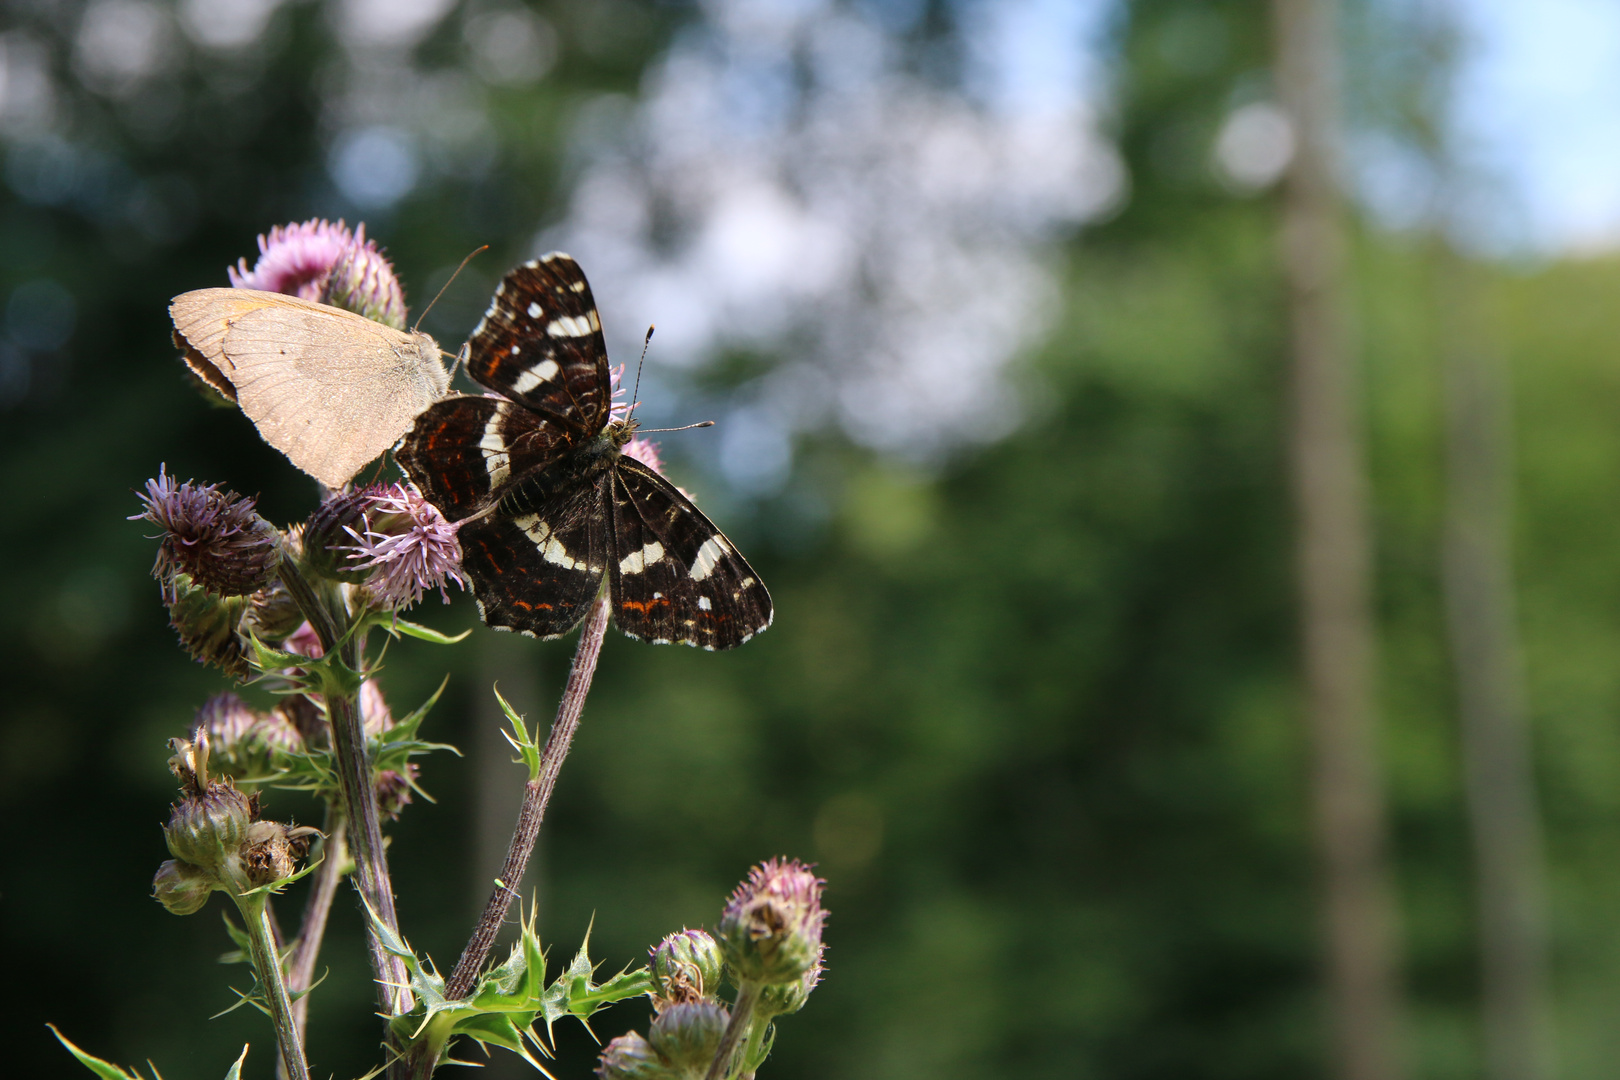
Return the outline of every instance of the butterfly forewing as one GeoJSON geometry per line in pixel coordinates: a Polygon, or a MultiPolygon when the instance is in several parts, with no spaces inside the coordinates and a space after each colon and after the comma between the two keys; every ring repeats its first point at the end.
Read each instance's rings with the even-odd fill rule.
{"type": "Polygon", "coordinates": [[[396,451],[396,461],[447,519],[455,521],[469,516],[495,500],[523,476],[554,461],[569,445],[565,432],[534,413],[500,397],[453,397],[434,404],[422,413],[396,451]]]}
{"type": "Polygon", "coordinates": [[[611,402],[606,349],[595,305],[586,278],[572,257],[556,252],[509,272],[497,289],[491,305],[469,339],[468,372],[476,381],[542,414],[577,434],[595,435],[606,423],[611,402]]]}
{"type": "Polygon", "coordinates": [[[576,626],[597,594],[611,553],[602,503],[608,496],[609,482],[605,475],[595,482],[564,494],[529,514],[484,519],[464,525],[458,533],[463,553],[462,567],[472,582],[483,619],[489,626],[544,638],[560,636],[576,626]]]}
{"type": "Polygon", "coordinates": [[[772,609],[769,594],[747,562],[713,524],[667,480],[635,458],[619,457],[614,473],[612,518],[614,548],[609,570],[614,621],[625,634],[657,643],[684,643],[708,649],[728,649],[741,644],[771,625],[772,609]]]}

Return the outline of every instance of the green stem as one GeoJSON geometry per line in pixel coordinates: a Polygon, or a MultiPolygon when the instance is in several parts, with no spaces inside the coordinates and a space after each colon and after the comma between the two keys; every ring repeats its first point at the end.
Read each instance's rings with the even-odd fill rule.
{"type": "Polygon", "coordinates": [[[763,984],[748,981],[744,981],[739,990],[737,999],[732,1009],[730,1019],[714,1058],[704,1080],[724,1080],[731,1075],[731,1063],[737,1046],[744,1031],[748,1030],[764,988],[763,984]]]}
{"type": "Polygon", "coordinates": [[[261,892],[246,896],[233,896],[244,921],[250,944],[250,954],[272,1023],[275,1029],[284,1073],[291,1080],[310,1080],[298,1026],[294,1019],[290,999],[282,977],[279,956],[269,922],[266,895],[261,892]]]}
{"type": "MultiPolygon", "coordinates": [[[[377,919],[397,936],[398,922],[374,791],[374,782],[357,690],[352,694],[329,692],[322,695],[331,729],[334,764],[355,867],[355,886],[377,919]]],[[[291,557],[282,559],[281,578],[316,633],[327,656],[336,652],[338,661],[352,671],[361,671],[365,635],[355,632],[346,638],[348,615],[341,602],[325,605],[291,557]]],[[[379,1002],[386,1016],[399,1015],[414,1007],[414,998],[408,988],[408,975],[402,960],[388,951],[367,920],[367,941],[379,1002]]]]}

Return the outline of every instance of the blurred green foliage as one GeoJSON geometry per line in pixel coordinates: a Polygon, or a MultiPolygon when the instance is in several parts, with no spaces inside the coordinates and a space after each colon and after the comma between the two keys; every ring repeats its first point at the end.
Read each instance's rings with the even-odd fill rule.
{"type": "MultiPolygon", "coordinates": [[[[1119,20],[1118,135],[1132,174],[1132,200],[1065,251],[1062,320],[1022,371],[1031,417],[1012,437],[931,473],[879,460],[831,435],[807,442],[783,495],[730,508],[722,519],[773,588],[777,625],[738,653],[715,656],[612,639],[541,842],[540,927],[560,964],[594,918],[593,949],[615,971],[672,928],[714,923],[724,894],[753,861],[778,852],[818,860],[829,881],[829,975],[804,1012],[782,1023],[771,1077],[1294,1077],[1323,1071],[1293,645],[1289,521],[1280,461],[1283,362],[1270,204],[1229,194],[1208,174],[1206,149],[1223,111],[1264,89],[1265,4],[1143,0],[1119,20]]],[[[157,135],[88,92],[73,97],[80,163],[142,184],[185,183],[191,223],[173,234],[142,233],[87,181],[51,205],[0,193],[0,296],[49,278],[77,300],[77,331],[63,350],[33,357],[31,389],[0,420],[1,655],[0,802],[12,831],[0,875],[0,933],[15,994],[3,1017],[9,1071],[37,1077],[71,1074],[45,1020],[102,1058],[155,1061],[170,1080],[218,1076],[249,1040],[248,1077],[272,1075],[268,1030],[247,1010],[210,1021],[248,974],[210,962],[229,945],[212,913],[178,920],[147,898],[170,792],[165,743],[222,680],[185,659],[164,622],[132,493],[157,467],[255,493],[273,520],[298,520],[315,494],[235,413],[211,410],[184,386],[168,345],[167,298],[214,283],[265,226],[338,207],[320,169],[318,77],[336,50],[317,7],[280,11],[279,44],[245,89],[178,74],[179,118],[157,135]]],[[[1620,1054],[1620,869],[1620,425],[1620,265],[1609,259],[1490,271],[1491,308],[1517,384],[1519,583],[1551,864],[1562,1076],[1599,1077],[1620,1054]]],[[[1478,1073],[1470,873],[1438,589],[1439,387],[1432,264],[1423,240],[1364,232],[1357,237],[1357,314],[1376,501],[1384,715],[1412,1001],[1411,1075],[1438,1080],[1478,1073]]],[[[421,304],[439,272],[479,242],[496,244],[429,327],[457,341],[494,275],[561,206],[567,127],[591,93],[634,91],[641,68],[693,10],[617,4],[629,32],[600,38],[590,3],[547,5],[562,40],[558,69],[532,88],[497,92],[498,164],[480,177],[439,181],[371,224],[421,304]]],[[[444,967],[454,961],[493,867],[472,864],[473,803],[486,786],[523,780],[443,756],[422,777],[439,805],[412,805],[391,832],[403,932],[444,967]]],[[[452,684],[423,734],[470,747],[491,713],[491,675],[536,681],[530,721],[547,718],[572,646],[501,639],[481,629],[455,650],[395,644],[383,681],[397,712],[415,707],[451,668],[452,684]]],[[[376,1060],[359,916],[346,898],[335,912],[312,1014],[311,1058],[320,1074],[356,1076],[376,1060]]],[[[15,9],[67,73],[73,5],[15,9]]],[[[568,1030],[559,1076],[587,1075],[594,1044],[568,1030]]],[[[470,601],[419,611],[443,630],[473,625],[470,601]]],[[[637,1005],[602,1017],[601,1039],[645,1020],[637,1005]]],[[[456,62],[449,29],[422,46],[456,62]]],[[[289,797],[277,814],[313,812],[289,797]]]]}

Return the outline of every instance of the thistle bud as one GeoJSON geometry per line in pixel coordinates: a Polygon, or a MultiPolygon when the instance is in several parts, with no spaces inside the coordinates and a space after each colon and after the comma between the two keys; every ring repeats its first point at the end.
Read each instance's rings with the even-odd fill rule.
{"type": "Polygon", "coordinates": [[[170,819],[164,830],[168,848],[175,857],[222,881],[231,876],[255,815],[252,801],[228,781],[209,781],[201,791],[189,791],[172,807],[170,819]]]}
{"type": "Polygon", "coordinates": [[[184,647],[191,656],[200,662],[215,665],[234,678],[245,679],[251,674],[238,634],[248,603],[243,597],[222,597],[193,585],[188,575],[176,572],[168,581],[166,591],[171,624],[177,632],[184,647]]]}
{"type": "Polygon", "coordinates": [[[701,1072],[714,1058],[730,1019],[729,1011],[717,1002],[691,1002],[671,1005],[663,1009],[654,1020],[649,1030],[648,1041],[652,1048],[673,1066],[684,1072],[701,1072]]]}
{"type": "Polygon", "coordinates": [[[631,1031],[610,1041],[603,1049],[599,1058],[596,1074],[602,1080],[685,1080],[683,1072],[671,1067],[638,1032],[631,1031]]]}
{"type": "Polygon", "coordinates": [[[305,620],[305,616],[280,577],[251,595],[243,624],[243,631],[250,631],[261,640],[272,643],[282,641],[301,626],[305,620]]]}
{"type": "Polygon", "coordinates": [[[756,1008],[758,1014],[768,1019],[797,1012],[806,1004],[811,993],[821,980],[824,971],[821,957],[825,947],[823,945],[810,969],[796,981],[782,984],[769,985],[764,988],[756,1008]]]}
{"type": "Polygon", "coordinates": [[[672,1003],[695,1002],[714,995],[719,988],[723,967],[719,946],[709,934],[702,930],[685,929],[667,936],[651,951],[651,970],[661,998],[672,1003]]]}
{"type": "Polygon", "coordinates": [[[188,575],[193,584],[221,596],[246,596],[269,584],[279,570],[281,547],[278,532],[255,512],[255,500],[220,490],[217,485],[177,484],[160,469],[160,476],[147,482],[143,512],[130,519],[152,521],[164,530],[153,574],[167,583],[177,572],[188,575]]]}
{"type": "Polygon", "coordinates": [[[822,929],[826,916],[819,903],[824,882],[797,860],[773,859],[751,869],[749,876],[732,894],[717,928],[720,947],[736,981],[773,985],[797,982],[812,968],[820,957],[822,929]]]}
{"type": "Polygon", "coordinates": [[[181,861],[172,859],[164,862],[155,876],[153,884],[153,895],[172,913],[178,915],[190,915],[201,909],[215,887],[206,871],[181,861]]]}
{"type": "Polygon", "coordinates": [[[364,535],[368,529],[366,512],[372,494],[378,489],[368,488],[357,491],[341,492],[326,500],[312,513],[301,534],[306,564],[314,571],[328,578],[350,583],[364,582],[371,574],[372,568],[360,565],[362,558],[354,547],[356,535],[364,535]]]}

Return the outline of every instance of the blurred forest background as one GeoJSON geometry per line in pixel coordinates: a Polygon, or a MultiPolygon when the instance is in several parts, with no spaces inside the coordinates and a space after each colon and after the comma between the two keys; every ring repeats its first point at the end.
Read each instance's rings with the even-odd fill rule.
{"type": "MultiPolygon", "coordinates": [[[[448,348],[464,338],[504,268],[553,247],[573,252],[591,276],[616,361],[632,361],[645,325],[659,324],[640,393],[651,424],[718,419],[717,429],[662,437],[671,470],[750,556],[777,598],[776,627],[733,655],[655,648],[612,636],[532,874],[543,935],[566,957],[594,919],[592,950],[616,971],[670,929],[714,923],[725,893],[754,860],[780,853],[816,860],[829,882],[829,975],[804,1012],[782,1022],[769,1077],[1303,1077],[1334,1073],[1316,914],[1286,460],[1287,319],[1277,236],[1291,130],[1276,105],[1270,6],[1257,0],[785,0],[470,2],[443,0],[4,0],[0,44],[0,538],[7,572],[0,576],[0,805],[10,834],[0,876],[8,1075],[73,1076],[46,1020],[93,1053],[181,1080],[218,1077],[247,1040],[250,1077],[273,1075],[269,1029],[248,1009],[210,1020],[248,980],[213,913],[173,918],[148,897],[172,786],[165,744],[224,681],[184,656],[165,621],[133,492],[160,468],[256,494],[272,520],[301,520],[317,492],[234,412],[212,409],[185,385],[168,339],[167,299],[214,284],[269,225],[318,216],[362,220],[393,257],[418,311],[474,246],[490,244],[423,323],[448,348]]],[[[1475,862],[1442,570],[1448,352],[1462,338],[1504,366],[1512,405],[1513,571],[1545,862],[1554,1068],[1516,1079],[1609,1077],[1620,1054],[1620,361],[1620,261],[1486,258],[1452,243],[1451,222],[1471,212],[1444,127],[1450,71],[1466,45],[1443,4],[1345,0],[1339,42],[1350,153],[1396,154],[1429,181],[1430,201],[1400,222],[1349,203],[1350,319],[1370,480],[1379,741],[1398,917],[1401,1073],[1438,1080],[1485,1072],[1475,862]]],[[[549,720],[572,648],[478,630],[456,649],[396,643],[382,682],[398,712],[452,679],[425,732],[464,750],[423,763],[430,793],[390,829],[403,930],[418,949],[450,964],[501,860],[523,777],[496,733],[493,682],[536,722],[549,720]]],[[[335,910],[309,1041],[316,1073],[355,1077],[375,1063],[377,1035],[355,905],[335,910]]],[[[558,1076],[587,1076],[595,1045],[562,1026],[558,1076]]],[[[477,623],[468,597],[417,614],[450,631],[477,623]]],[[[600,1038],[645,1022],[639,1003],[603,1015],[600,1038]]],[[[310,817],[295,797],[272,796],[276,814],[310,817]]]]}

